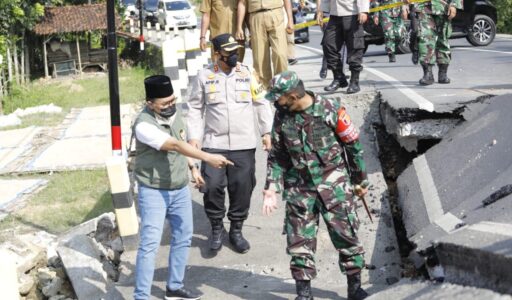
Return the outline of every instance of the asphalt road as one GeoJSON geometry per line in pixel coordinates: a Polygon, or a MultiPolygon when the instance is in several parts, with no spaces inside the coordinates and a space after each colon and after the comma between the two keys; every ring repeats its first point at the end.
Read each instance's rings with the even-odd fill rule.
{"type": "MultiPolygon", "coordinates": [[[[384,45],[370,45],[363,60],[365,70],[361,75],[362,84],[370,85],[381,92],[384,100],[388,101],[393,106],[397,108],[418,108],[430,111],[451,111],[461,102],[473,100],[480,96],[487,95],[497,95],[512,92],[512,70],[510,66],[512,62],[512,36],[498,35],[492,44],[486,47],[473,47],[464,39],[451,39],[452,53],[452,60],[448,74],[452,81],[450,85],[441,85],[436,83],[427,87],[419,86],[418,81],[422,76],[421,67],[411,64],[411,54],[397,55],[397,62],[392,64],[388,62],[388,58],[384,49],[384,45]]],[[[297,45],[319,55],[322,50],[320,45],[322,34],[318,26],[312,26],[310,30],[310,42],[297,45]]],[[[436,78],[437,80],[437,68],[434,68],[436,78]]],[[[330,73],[328,78],[333,78],[330,73]]]]}

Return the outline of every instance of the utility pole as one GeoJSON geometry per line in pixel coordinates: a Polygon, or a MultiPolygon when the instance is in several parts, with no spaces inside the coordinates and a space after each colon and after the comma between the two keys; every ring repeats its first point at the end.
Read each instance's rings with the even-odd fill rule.
{"type": "Polygon", "coordinates": [[[136,249],[137,243],[138,223],[137,216],[131,191],[131,184],[125,157],[123,157],[120,115],[119,87],[118,80],[117,53],[117,46],[115,14],[115,0],[107,0],[107,33],[108,67],[110,103],[111,133],[112,147],[112,157],[107,160],[106,164],[113,204],[120,235],[122,239],[124,248],[132,250],[136,249]]]}
{"type": "Polygon", "coordinates": [[[143,27],[144,29],[143,22],[143,7],[142,0],[138,0],[139,14],[139,32],[140,50],[141,52],[144,51],[144,42],[143,27]]]}
{"type": "Polygon", "coordinates": [[[111,133],[112,135],[112,151],[114,156],[122,156],[121,139],[120,109],[118,75],[117,58],[117,43],[115,23],[115,0],[107,0],[107,39],[108,61],[109,88],[110,102],[111,133]]]}

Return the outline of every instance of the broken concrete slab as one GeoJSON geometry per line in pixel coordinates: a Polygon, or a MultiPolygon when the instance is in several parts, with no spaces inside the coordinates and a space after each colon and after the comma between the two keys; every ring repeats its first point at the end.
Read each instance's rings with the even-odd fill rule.
{"type": "Polygon", "coordinates": [[[512,300],[512,296],[500,294],[489,290],[478,288],[452,284],[448,283],[434,283],[427,281],[415,281],[408,279],[402,279],[399,283],[385,290],[372,295],[365,299],[370,300],[393,299],[399,300],[404,299],[424,300],[439,299],[462,300],[473,299],[500,300],[512,300]]]}
{"type": "Polygon", "coordinates": [[[509,183],[512,173],[512,139],[510,139],[510,128],[512,128],[512,120],[508,113],[512,108],[511,94],[493,98],[487,107],[478,116],[454,129],[437,145],[428,150],[425,154],[414,159],[412,164],[399,176],[397,183],[399,194],[399,202],[403,211],[403,220],[409,237],[421,248],[429,246],[432,237],[440,238],[439,232],[432,234],[422,230],[433,224],[430,228],[437,226],[444,229],[444,235],[457,228],[462,223],[471,224],[467,217],[475,212],[475,221],[488,220],[490,207],[475,210],[482,205],[481,201],[500,188],[509,183]]]}
{"type": "Polygon", "coordinates": [[[62,260],[64,268],[71,282],[78,299],[105,299],[108,287],[107,275],[103,268],[99,252],[91,238],[85,235],[76,235],[66,242],[58,246],[57,251],[62,260]]]}
{"type": "MultiPolygon", "coordinates": [[[[454,283],[491,289],[503,293],[512,294],[512,225],[510,221],[510,215],[509,213],[493,219],[501,220],[501,222],[493,221],[494,222],[484,221],[463,228],[441,238],[435,243],[434,248],[440,263],[444,270],[446,280],[454,283]]],[[[505,201],[512,203],[512,196],[509,196],[505,201]]],[[[512,210],[512,205],[509,205],[507,212],[512,210]]]]}
{"type": "Polygon", "coordinates": [[[481,96],[472,101],[459,102],[457,106],[449,105],[450,110],[438,110],[431,112],[418,108],[400,107],[395,107],[386,99],[380,94],[381,99],[380,112],[382,121],[388,133],[394,136],[401,146],[410,152],[417,152],[418,142],[422,140],[440,140],[451,130],[464,120],[468,120],[477,112],[487,105],[490,96],[481,96]]]}

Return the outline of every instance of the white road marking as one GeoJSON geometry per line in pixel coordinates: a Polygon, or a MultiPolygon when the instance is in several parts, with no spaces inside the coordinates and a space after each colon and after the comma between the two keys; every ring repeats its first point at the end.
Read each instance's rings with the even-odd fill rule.
{"type": "MultiPolygon", "coordinates": [[[[364,70],[370,72],[386,81],[395,87],[403,94],[409,99],[417,104],[419,109],[422,109],[430,112],[434,112],[434,104],[405,85],[395,78],[373,68],[365,67],[364,70]]],[[[318,54],[323,55],[323,51],[310,47],[299,45],[295,45],[298,47],[303,48],[318,54]]]]}
{"type": "Polygon", "coordinates": [[[511,224],[492,222],[484,221],[470,226],[469,229],[476,231],[487,233],[503,235],[503,236],[512,237],[512,226],[511,224]]]}
{"type": "Polygon", "coordinates": [[[413,90],[409,88],[401,82],[393,77],[375,69],[366,67],[364,69],[383,79],[395,87],[403,94],[418,105],[418,108],[431,112],[435,111],[434,110],[434,104],[413,90]]]}
{"type": "Polygon", "coordinates": [[[451,232],[456,229],[456,226],[465,223],[460,219],[458,218],[449,212],[436,220],[435,223],[436,224],[443,229],[447,233],[451,232]]]}
{"type": "Polygon", "coordinates": [[[311,29],[309,29],[310,32],[323,33],[321,30],[311,29]]]}
{"type": "Polygon", "coordinates": [[[423,154],[413,160],[413,164],[418,178],[418,181],[429,220],[430,224],[436,221],[443,216],[444,212],[432,175],[428,163],[424,154],[423,154]]]}
{"type": "Polygon", "coordinates": [[[512,55],[512,52],[502,51],[494,50],[482,49],[474,47],[470,48],[459,48],[455,47],[451,49],[454,50],[467,50],[471,51],[488,52],[504,54],[512,55]]]}

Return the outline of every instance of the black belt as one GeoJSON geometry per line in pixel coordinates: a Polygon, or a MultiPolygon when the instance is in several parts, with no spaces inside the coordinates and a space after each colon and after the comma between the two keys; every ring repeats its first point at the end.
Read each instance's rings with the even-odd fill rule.
{"type": "Polygon", "coordinates": [[[255,14],[257,13],[269,11],[274,10],[282,7],[278,7],[276,8],[267,8],[261,9],[251,13],[251,14],[255,14]]]}

